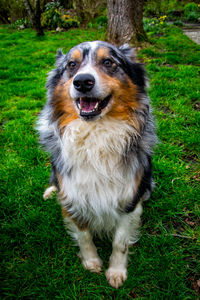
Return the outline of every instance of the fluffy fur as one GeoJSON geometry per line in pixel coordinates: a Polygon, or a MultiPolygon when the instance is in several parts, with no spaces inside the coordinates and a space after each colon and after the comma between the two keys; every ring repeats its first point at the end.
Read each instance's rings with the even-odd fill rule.
{"type": "Polygon", "coordinates": [[[110,260],[110,264],[106,274],[108,281],[112,286],[117,288],[122,285],[127,276],[127,264],[128,246],[136,242],[139,236],[138,230],[142,211],[142,202],[148,198],[152,189],[152,179],[151,162],[152,150],[156,140],[150,106],[148,97],[145,90],[146,83],[145,72],[142,66],[134,61],[134,50],[127,45],[123,45],[119,48],[104,42],[98,41],[83,43],[73,48],[65,55],[59,50],[57,56],[56,68],[50,72],[47,83],[48,94],[48,100],[39,117],[38,126],[41,143],[51,155],[52,163],[51,183],[54,185],[45,191],[44,198],[47,198],[57,187],[59,194],[59,201],[62,207],[64,222],[77,242],[80,248],[80,256],[84,267],[92,271],[100,272],[102,264],[92,240],[92,235],[105,233],[113,238],[113,250],[110,260]]]}

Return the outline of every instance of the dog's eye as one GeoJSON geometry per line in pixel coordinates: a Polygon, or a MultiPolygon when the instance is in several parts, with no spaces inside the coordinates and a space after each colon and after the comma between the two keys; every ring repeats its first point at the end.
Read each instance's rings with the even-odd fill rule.
{"type": "Polygon", "coordinates": [[[68,65],[70,69],[74,69],[76,66],[76,62],[72,61],[71,60],[68,64],[68,65]]]}
{"type": "Polygon", "coordinates": [[[111,67],[113,63],[111,59],[106,59],[103,61],[103,65],[106,67],[111,67]]]}

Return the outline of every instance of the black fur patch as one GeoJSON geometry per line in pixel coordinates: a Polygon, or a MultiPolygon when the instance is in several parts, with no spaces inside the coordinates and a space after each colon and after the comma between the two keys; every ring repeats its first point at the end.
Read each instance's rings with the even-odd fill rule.
{"type": "Polygon", "coordinates": [[[46,87],[47,89],[51,89],[53,90],[57,85],[65,70],[64,68],[57,68],[55,71],[54,77],[53,75],[47,82],[46,87]]]}
{"type": "Polygon", "coordinates": [[[51,175],[50,178],[49,182],[52,186],[52,184],[55,185],[59,190],[59,186],[56,174],[56,168],[53,162],[52,163],[51,175]]]}
{"type": "Polygon", "coordinates": [[[122,67],[126,74],[127,74],[134,84],[138,86],[141,93],[145,93],[145,72],[142,65],[138,63],[134,63],[129,61],[130,62],[124,61],[126,62],[122,62],[122,67]]]}
{"type": "Polygon", "coordinates": [[[132,212],[135,208],[137,204],[141,198],[147,191],[151,192],[152,188],[152,161],[150,156],[148,154],[147,159],[148,162],[147,165],[144,169],[144,173],[140,183],[136,194],[132,202],[127,205],[124,210],[127,214],[128,213],[132,212]]]}
{"type": "Polygon", "coordinates": [[[82,51],[83,57],[83,61],[87,55],[88,57],[89,52],[89,48],[83,48],[83,53],[82,51]]]}
{"type": "Polygon", "coordinates": [[[138,86],[141,93],[145,93],[145,85],[146,85],[145,81],[145,77],[146,73],[142,65],[142,64],[131,61],[124,53],[120,51],[116,51],[115,47],[114,49],[111,48],[110,50],[111,56],[115,57],[119,62],[120,64],[120,66],[126,74],[127,74],[134,84],[138,86]]]}

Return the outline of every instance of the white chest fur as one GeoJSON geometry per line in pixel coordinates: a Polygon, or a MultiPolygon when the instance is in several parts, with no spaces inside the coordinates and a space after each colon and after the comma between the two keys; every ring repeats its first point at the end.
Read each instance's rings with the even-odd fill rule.
{"type": "Polygon", "coordinates": [[[103,220],[106,215],[110,215],[110,211],[115,212],[117,217],[118,207],[123,207],[125,203],[130,202],[133,198],[135,186],[134,185],[135,170],[134,166],[135,162],[134,158],[127,164],[124,163],[124,154],[126,149],[135,133],[134,129],[124,121],[119,122],[111,118],[105,118],[96,122],[86,122],[78,119],[70,123],[67,127],[62,138],[62,156],[70,171],[69,174],[62,174],[63,178],[63,183],[62,190],[66,196],[66,199],[62,201],[62,205],[67,205],[72,207],[72,212],[75,216],[82,215],[97,215],[103,220]]]}

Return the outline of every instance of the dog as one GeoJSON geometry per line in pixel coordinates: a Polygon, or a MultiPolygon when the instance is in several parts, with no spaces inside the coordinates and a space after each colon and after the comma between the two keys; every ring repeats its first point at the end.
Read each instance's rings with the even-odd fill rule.
{"type": "Polygon", "coordinates": [[[47,81],[47,102],[38,119],[37,126],[40,136],[40,142],[51,155],[52,171],[50,182],[52,186],[45,191],[44,198],[49,197],[53,191],[58,191],[58,198],[61,205],[65,225],[80,248],[80,257],[84,268],[94,272],[100,272],[102,268],[102,263],[93,241],[93,236],[105,234],[112,238],[112,253],[109,260],[109,266],[106,272],[106,277],[110,285],[115,288],[120,287],[127,278],[128,247],[139,240],[140,217],[142,213],[142,203],[149,198],[153,185],[151,160],[154,146],[157,141],[150,103],[146,90],[146,73],[142,65],[136,62],[134,49],[127,44],[118,47],[102,41],[83,42],[74,47],[65,55],[59,49],[56,56],[56,67],[49,74],[47,81]]]}

